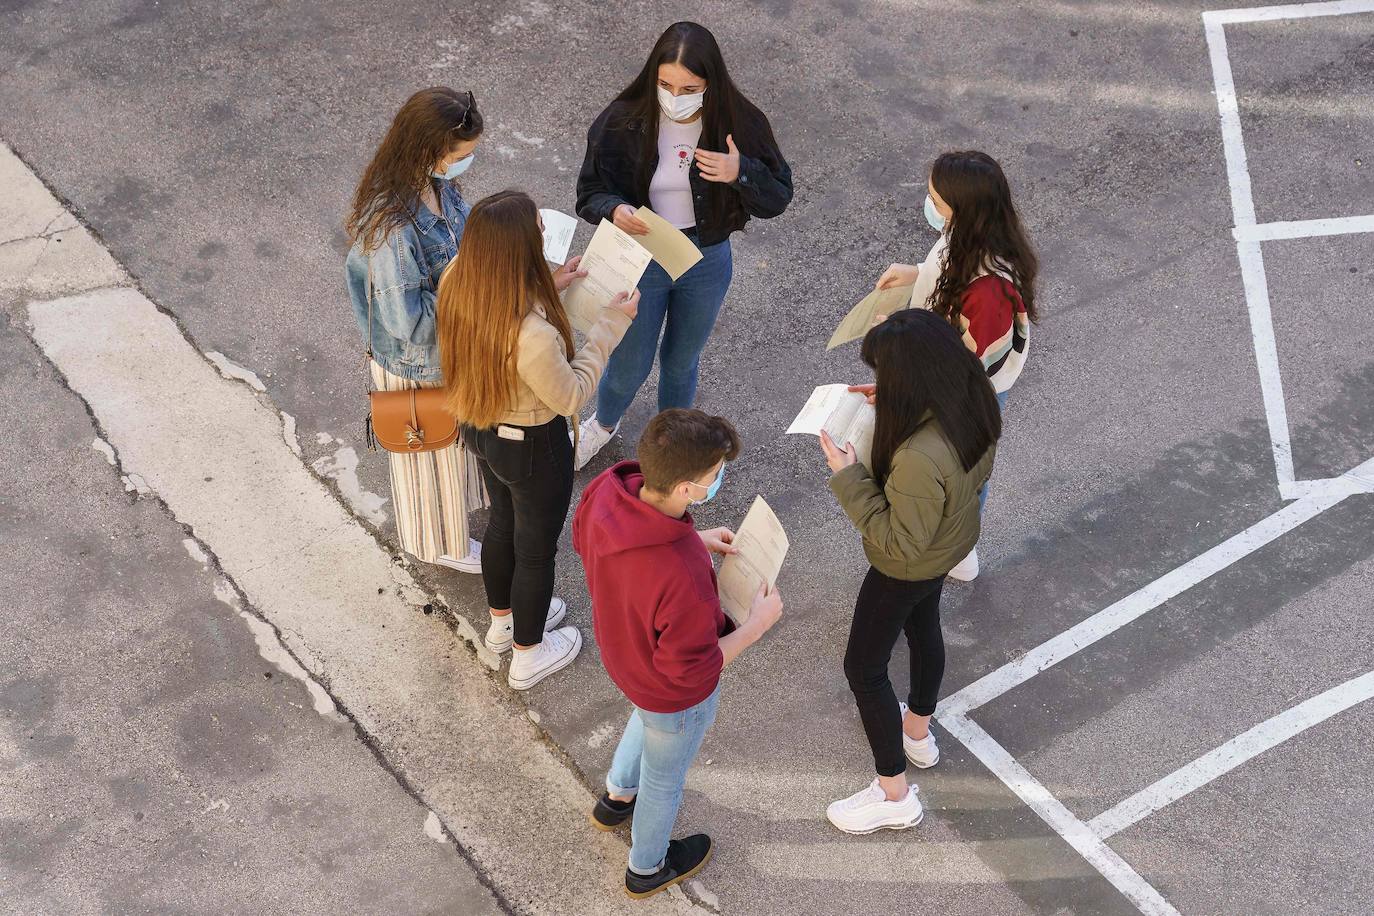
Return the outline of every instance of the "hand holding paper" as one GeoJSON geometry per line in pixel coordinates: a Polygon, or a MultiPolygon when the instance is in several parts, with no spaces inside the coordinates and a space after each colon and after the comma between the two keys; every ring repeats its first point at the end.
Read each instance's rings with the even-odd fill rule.
{"type": "Polygon", "coordinates": [[[842,451],[851,443],[859,461],[867,465],[871,454],[876,412],[863,393],[849,391],[845,384],[818,386],[785,433],[819,435],[824,430],[834,445],[842,451]]]}
{"type": "Polygon", "coordinates": [[[761,496],[756,498],[730,544],[738,551],[726,557],[719,570],[718,579],[722,608],[737,626],[742,626],[748,621],[754,601],[762,585],[772,589],[790,545],[784,530],[773,512],[761,496]]]}

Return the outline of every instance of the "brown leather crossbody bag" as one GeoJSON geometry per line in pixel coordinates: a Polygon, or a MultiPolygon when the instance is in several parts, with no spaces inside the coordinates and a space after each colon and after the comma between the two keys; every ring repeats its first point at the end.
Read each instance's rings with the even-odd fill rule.
{"type": "MultiPolygon", "coordinates": [[[[411,453],[439,450],[455,442],[459,434],[458,420],[445,409],[446,391],[442,388],[420,388],[391,391],[373,390],[369,384],[368,394],[370,410],[366,423],[367,443],[373,451],[379,445],[388,452],[411,453]]],[[[365,365],[370,377],[373,350],[371,346],[373,327],[373,288],[370,253],[369,252],[367,285],[368,313],[365,365]]]]}

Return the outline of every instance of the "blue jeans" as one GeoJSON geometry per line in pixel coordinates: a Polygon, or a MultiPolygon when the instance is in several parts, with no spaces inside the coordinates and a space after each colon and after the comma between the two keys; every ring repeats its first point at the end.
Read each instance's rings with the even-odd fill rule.
{"type": "Polygon", "coordinates": [[[597,417],[603,426],[612,428],[619,422],[652,369],[657,350],[660,362],[658,410],[693,406],[697,386],[699,362],[722,305],[732,277],[732,251],[728,240],[702,249],[703,258],[675,282],[655,261],[650,263],[638,285],[641,296],[636,319],[608,361],[598,392],[597,417]]]}
{"type": "Polygon", "coordinates": [[[614,755],[606,781],[608,793],[619,797],[633,796],[637,797],[632,824],[632,845],[629,856],[629,868],[637,874],[652,875],[662,866],[681,802],[687,773],[708,730],[715,720],[720,691],[719,685],[709,697],[696,705],[675,713],[654,713],[636,707],[630,716],[614,755]]]}
{"type": "MultiPolygon", "coordinates": [[[[988,491],[990,484],[990,480],[980,489],[979,496],[979,500],[980,518],[987,500],[988,491]]],[[[996,396],[1000,410],[1004,413],[1009,393],[1010,390],[996,393],[996,396]]]]}

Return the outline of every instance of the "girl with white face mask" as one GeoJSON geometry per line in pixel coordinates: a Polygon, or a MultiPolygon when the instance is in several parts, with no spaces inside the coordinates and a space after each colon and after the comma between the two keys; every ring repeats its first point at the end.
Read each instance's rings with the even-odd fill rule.
{"type": "Polygon", "coordinates": [[[582,423],[575,465],[581,469],[611,439],[661,351],[658,410],[693,407],[697,384],[698,364],[730,284],[732,265],[729,237],[752,217],[770,218],[781,214],[792,198],[791,172],[777,145],[767,118],[734,87],[712,33],[696,23],[678,22],[661,36],[640,73],[592,124],[577,188],[578,215],[595,225],[605,218],[630,235],[644,235],[649,227],[634,212],[644,205],[684,232],[700,248],[704,258],[674,282],[658,264],[651,262],[639,285],[641,298],[638,317],[610,360],[598,392],[596,413],[582,423]]]}

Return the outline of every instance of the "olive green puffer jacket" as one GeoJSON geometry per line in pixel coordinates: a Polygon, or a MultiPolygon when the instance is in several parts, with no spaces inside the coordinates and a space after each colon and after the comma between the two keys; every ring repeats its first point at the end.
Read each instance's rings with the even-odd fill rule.
{"type": "Polygon", "coordinates": [[[966,472],[935,418],[929,418],[895,452],[887,480],[881,488],[865,464],[854,464],[831,477],[829,484],[847,515],[862,534],[865,553],[872,566],[885,575],[905,581],[920,581],[942,576],[960,562],[976,545],[980,533],[978,494],[991,473],[996,445],[990,447],[972,470],[966,472]]]}

